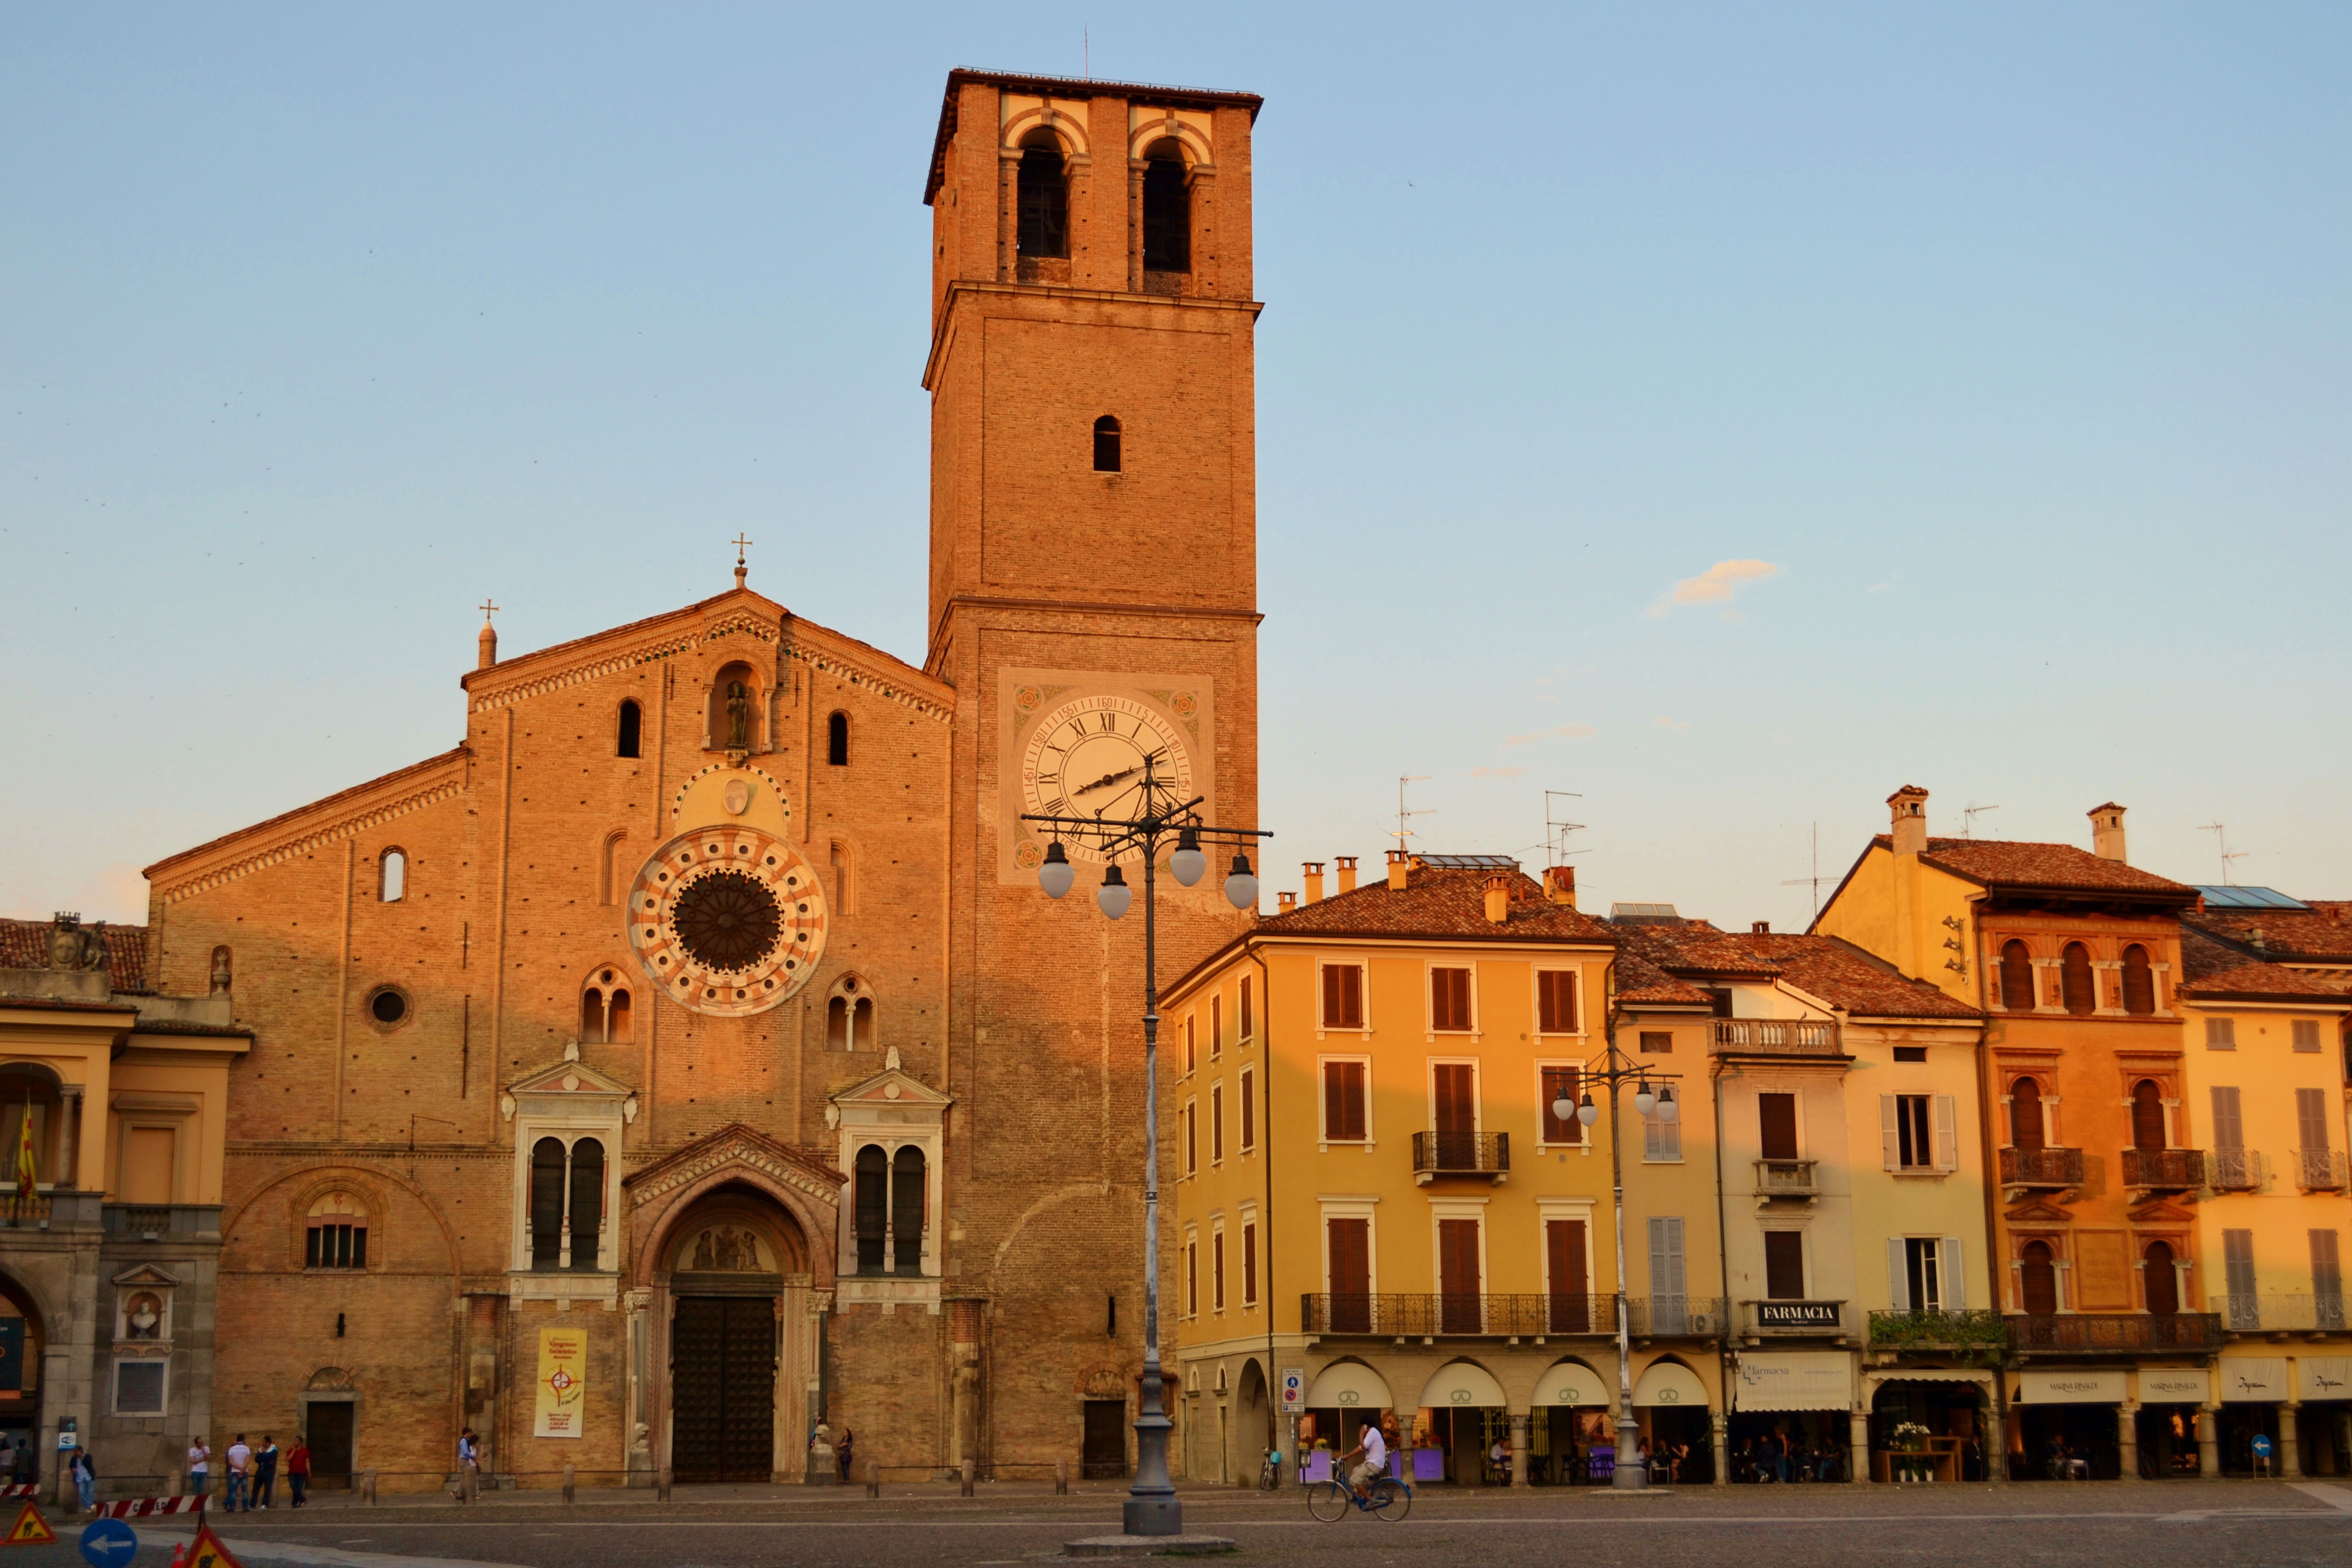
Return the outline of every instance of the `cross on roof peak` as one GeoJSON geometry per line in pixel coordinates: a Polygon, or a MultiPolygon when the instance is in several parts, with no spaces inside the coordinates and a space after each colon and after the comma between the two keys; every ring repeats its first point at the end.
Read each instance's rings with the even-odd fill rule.
{"type": "Polygon", "coordinates": [[[734,570],[737,588],[745,586],[747,573],[744,552],[753,542],[739,530],[739,534],[730,542],[738,549],[738,558],[734,570]]]}
{"type": "Polygon", "coordinates": [[[496,605],[494,600],[486,599],[485,603],[480,608],[484,611],[486,623],[488,624],[493,615],[499,607],[496,605]]]}

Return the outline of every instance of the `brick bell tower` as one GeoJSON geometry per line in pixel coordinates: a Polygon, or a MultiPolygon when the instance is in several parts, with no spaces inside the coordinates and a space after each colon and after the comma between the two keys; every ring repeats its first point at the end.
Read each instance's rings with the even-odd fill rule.
{"type": "MultiPolygon", "coordinates": [[[[1222,825],[1255,826],[1256,753],[1254,338],[1250,145],[1256,95],[959,70],[950,73],[924,197],[933,210],[932,338],[923,382],[932,399],[929,670],[959,691],[950,835],[951,1252],[946,1286],[982,1320],[990,1387],[957,1395],[956,1444],[1000,1464],[1069,1457],[1108,1413],[1092,1406],[1129,1397],[1141,1365],[1142,910],[1112,923],[1094,903],[1103,867],[1074,845],[1078,887],[1059,903],[1040,892],[1034,870],[1046,842],[1020,821],[1023,812],[1132,816],[1134,774],[1147,755],[1222,825]]],[[[1220,897],[1221,864],[1193,890],[1160,879],[1159,974],[1170,983],[1246,924],[1220,897]]],[[[1161,1023],[1163,1197],[1173,1188],[1177,1018],[1161,1023]]],[[[1177,1237],[1162,1226],[1162,1342],[1173,1344],[1177,1237]]],[[[1235,1431],[1242,1452],[1264,1438],[1235,1431]]]]}

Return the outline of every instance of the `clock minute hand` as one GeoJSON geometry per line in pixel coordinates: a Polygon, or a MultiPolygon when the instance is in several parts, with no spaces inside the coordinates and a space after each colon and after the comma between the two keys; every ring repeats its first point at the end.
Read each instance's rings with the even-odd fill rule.
{"type": "Polygon", "coordinates": [[[1141,763],[1126,770],[1107,774],[1097,780],[1073,792],[1074,795],[1084,795],[1130,777],[1142,771],[1141,763]]]}

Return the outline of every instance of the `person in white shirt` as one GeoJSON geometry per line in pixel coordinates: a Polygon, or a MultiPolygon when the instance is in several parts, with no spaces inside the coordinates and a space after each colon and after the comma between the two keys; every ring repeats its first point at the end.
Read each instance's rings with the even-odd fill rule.
{"type": "Polygon", "coordinates": [[[226,1511],[250,1510],[250,1500],[247,1490],[250,1476],[251,1449],[240,1432],[226,1453],[228,1469],[226,1480],[226,1511]]]}
{"type": "Polygon", "coordinates": [[[1388,1450],[1384,1436],[1377,1424],[1369,1423],[1360,1429],[1359,1444],[1340,1458],[1343,1466],[1361,1455],[1364,1461],[1349,1471],[1349,1486],[1359,1498],[1366,1497],[1369,1484],[1386,1474],[1388,1469],[1388,1450]]]}
{"type": "Polygon", "coordinates": [[[202,1496],[207,1491],[210,1450],[205,1439],[200,1435],[193,1438],[185,1457],[191,1494],[202,1496]]]}

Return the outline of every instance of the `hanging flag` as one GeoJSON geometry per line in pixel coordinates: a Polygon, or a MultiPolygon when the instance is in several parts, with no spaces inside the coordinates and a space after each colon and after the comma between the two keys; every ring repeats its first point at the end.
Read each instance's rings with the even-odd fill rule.
{"type": "Polygon", "coordinates": [[[37,1166],[32,1134],[32,1105],[28,1097],[20,1123],[20,1133],[16,1166],[18,1196],[30,1196],[35,1193],[37,1185],[37,1166]]]}

